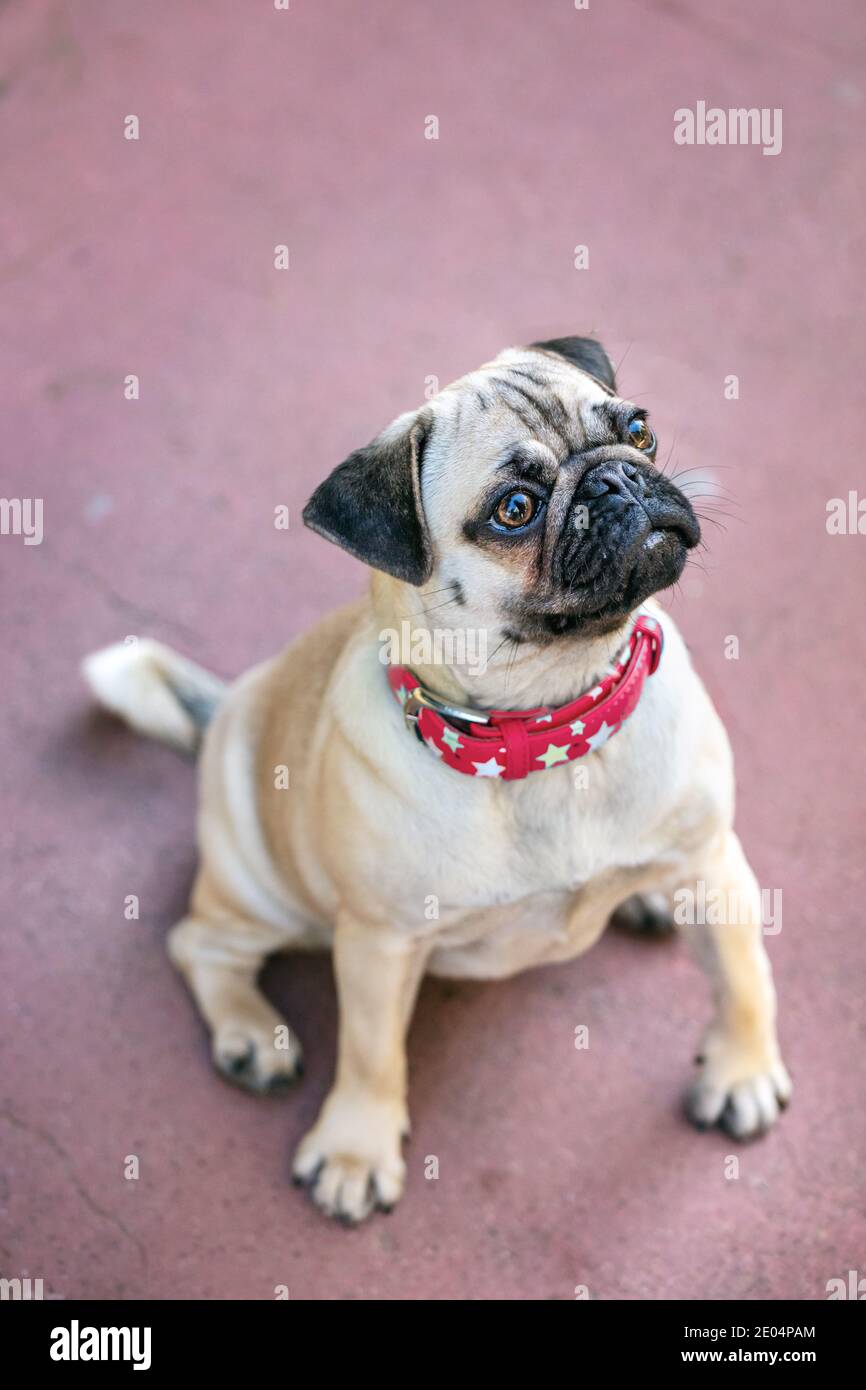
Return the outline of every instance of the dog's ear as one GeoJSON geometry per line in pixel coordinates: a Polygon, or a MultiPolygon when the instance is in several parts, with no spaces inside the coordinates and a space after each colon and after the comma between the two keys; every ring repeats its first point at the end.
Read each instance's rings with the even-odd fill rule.
{"type": "Polygon", "coordinates": [[[554,353],[564,358],[596,379],[611,391],[616,393],[616,385],[614,368],[605,350],[596,339],[573,336],[532,343],[532,348],[554,353]]]}
{"type": "Polygon", "coordinates": [[[368,445],[353,452],[315,491],[303,511],[304,524],[367,564],[416,586],[428,580],[432,567],[432,544],[421,504],[420,473],[423,450],[432,426],[429,412],[422,411],[409,417],[402,429],[400,420],[368,445]]]}

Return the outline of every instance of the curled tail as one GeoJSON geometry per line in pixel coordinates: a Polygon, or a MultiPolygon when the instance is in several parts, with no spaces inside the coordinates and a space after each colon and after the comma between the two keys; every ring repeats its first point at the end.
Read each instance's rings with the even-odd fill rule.
{"type": "Polygon", "coordinates": [[[115,644],[91,654],[82,663],[83,676],[99,703],[140,732],[188,751],[195,751],[203,730],[209,722],[226,689],[225,682],[160,643],[150,639],[137,639],[132,642],[115,644]]]}

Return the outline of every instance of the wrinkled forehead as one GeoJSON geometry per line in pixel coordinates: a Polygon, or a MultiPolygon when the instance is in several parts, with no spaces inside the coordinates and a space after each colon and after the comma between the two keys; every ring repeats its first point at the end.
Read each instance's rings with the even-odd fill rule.
{"type": "Polygon", "coordinates": [[[435,427],[424,461],[424,495],[434,496],[446,483],[467,499],[476,493],[491,471],[513,449],[540,450],[562,463],[571,455],[611,439],[611,419],[621,401],[593,377],[554,354],[538,350],[508,349],[494,360],[443,389],[433,400],[435,427]]]}

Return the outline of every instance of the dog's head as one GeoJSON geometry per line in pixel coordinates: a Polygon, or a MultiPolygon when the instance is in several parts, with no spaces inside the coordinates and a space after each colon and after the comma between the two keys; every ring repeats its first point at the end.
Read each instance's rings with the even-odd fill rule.
{"type": "Polygon", "coordinates": [[[523,641],[549,642],[566,633],[593,635],[614,629],[648,596],[676,582],[701,531],[688,499],[655,467],[656,439],[645,412],[617,395],[612,366],[603,348],[592,339],[572,337],[506,350],[492,362],[441,391],[427,406],[402,416],[369,445],[355,452],[320,485],[303,511],[306,524],[373,567],[419,587],[434,579],[480,623],[523,641]]]}

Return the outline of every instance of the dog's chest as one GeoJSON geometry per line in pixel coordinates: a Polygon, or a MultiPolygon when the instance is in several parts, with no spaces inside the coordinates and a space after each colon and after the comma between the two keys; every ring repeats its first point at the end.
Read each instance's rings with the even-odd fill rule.
{"type": "Polygon", "coordinates": [[[651,786],[634,775],[634,763],[624,735],[619,749],[609,746],[598,756],[532,775],[522,782],[481,789],[466,789],[468,795],[450,797],[447,829],[443,825],[448,848],[441,862],[443,898],[456,908],[509,903],[535,893],[574,892],[611,868],[629,868],[647,857],[647,829],[657,821],[660,797],[664,793],[657,780],[651,786]]]}
{"type": "Polygon", "coordinates": [[[545,772],[521,789],[513,804],[506,860],[516,866],[518,878],[533,888],[578,889],[602,872],[634,862],[641,831],[646,824],[649,811],[638,792],[624,795],[618,780],[605,776],[603,786],[582,781],[580,775],[590,770],[579,765],[566,770],[560,779],[552,768],[548,786],[543,783],[545,772]]]}

